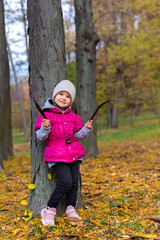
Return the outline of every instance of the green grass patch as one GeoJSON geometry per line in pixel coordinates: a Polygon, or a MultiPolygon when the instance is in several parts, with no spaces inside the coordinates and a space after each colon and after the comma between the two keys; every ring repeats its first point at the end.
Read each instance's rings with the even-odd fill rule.
{"type": "Polygon", "coordinates": [[[129,118],[120,117],[119,120],[119,127],[116,129],[107,129],[103,127],[104,125],[104,121],[101,126],[99,124],[98,127],[98,140],[102,141],[103,140],[107,140],[108,143],[115,142],[123,141],[124,142],[133,140],[134,141],[141,141],[151,139],[149,140],[160,139],[160,122],[159,115],[155,115],[151,112],[144,112],[143,114],[137,117],[134,117],[133,123],[134,123],[132,127],[129,120],[129,118]]]}
{"type": "Polygon", "coordinates": [[[20,129],[13,129],[12,134],[13,140],[13,144],[16,144],[25,143],[25,141],[24,132],[19,130],[20,129]]]}

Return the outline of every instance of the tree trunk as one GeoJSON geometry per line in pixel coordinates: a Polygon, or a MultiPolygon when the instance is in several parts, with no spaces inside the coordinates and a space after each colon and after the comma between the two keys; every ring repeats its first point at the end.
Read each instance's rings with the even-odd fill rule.
{"type": "Polygon", "coordinates": [[[127,109],[127,91],[126,87],[125,80],[124,76],[122,76],[122,84],[123,94],[122,95],[125,102],[124,105],[124,111],[128,110],[127,109]]]}
{"type": "MultiPolygon", "coordinates": [[[[96,49],[96,45],[98,42],[98,37],[92,21],[91,0],[83,1],[85,0],[74,0],[75,8],[75,13],[76,35],[76,47],[77,81],[77,108],[78,114],[82,117],[82,121],[85,123],[91,116],[96,107],[96,49]]],[[[93,125],[94,130],[87,139],[83,142],[86,152],[86,157],[95,157],[98,153],[96,127],[96,119],[95,117],[93,125]]]]}
{"type": "Polygon", "coordinates": [[[132,84],[133,90],[133,105],[135,109],[134,112],[136,117],[137,116],[138,116],[140,111],[138,110],[140,110],[138,104],[137,99],[138,101],[138,95],[136,87],[136,80],[135,79],[137,78],[134,78],[133,81],[133,86],[132,84]]]}
{"type": "Polygon", "coordinates": [[[158,114],[158,112],[155,101],[155,95],[153,90],[154,90],[152,86],[150,89],[150,93],[151,103],[152,111],[156,114],[158,114]]]}
{"type": "MultiPolygon", "coordinates": [[[[108,63],[108,58],[107,45],[107,41],[105,41],[105,50],[106,66],[106,74],[107,90],[107,99],[110,99],[111,97],[111,86],[110,88],[111,84],[110,75],[108,69],[109,64],[108,63]]],[[[112,126],[112,107],[111,102],[108,102],[107,105],[107,128],[113,127],[112,126]]]]}
{"type": "MultiPolygon", "coordinates": [[[[121,21],[120,36],[118,40],[117,36],[115,39],[114,37],[114,44],[117,45],[121,44],[121,41],[124,37],[126,29],[125,14],[125,1],[123,0],[121,2],[121,9],[122,7],[121,16],[121,21]]],[[[115,98],[118,98],[120,90],[120,85],[122,81],[123,77],[123,71],[122,73],[123,66],[120,58],[117,62],[117,69],[115,79],[116,79],[115,84],[115,98]]],[[[112,118],[112,128],[118,128],[118,104],[116,100],[113,105],[112,118]]],[[[115,25],[115,31],[119,30],[116,22],[116,4],[115,6],[116,1],[112,0],[112,9],[113,7],[112,17],[113,25],[115,25]]],[[[116,37],[116,34],[115,35],[116,37]]]]}
{"type": "MultiPolygon", "coordinates": [[[[116,101],[114,101],[112,115],[112,128],[118,128],[118,102],[116,101]]],[[[121,77],[122,75],[121,71],[118,69],[117,68],[116,76],[115,91],[114,98],[117,99],[118,99],[120,88],[121,77]]]]}
{"type": "Polygon", "coordinates": [[[12,135],[11,122],[11,108],[10,89],[10,85],[9,81],[10,81],[9,69],[8,56],[6,46],[5,28],[4,17],[4,9],[3,0],[0,0],[0,101],[1,105],[0,110],[0,165],[3,166],[3,160],[8,158],[8,157],[13,155],[12,135]]]}
{"type": "Polygon", "coordinates": [[[26,12],[24,8],[24,6],[25,0],[20,0],[22,15],[22,21],[24,26],[24,30],[25,44],[27,56],[27,60],[28,59],[29,51],[28,47],[27,34],[27,25],[26,12]]]}
{"type": "Polygon", "coordinates": [[[19,89],[18,80],[15,67],[13,62],[12,55],[10,49],[9,44],[7,44],[8,46],[8,53],[10,60],[12,68],[14,74],[14,78],[16,87],[16,91],[18,96],[18,100],[21,114],[23,126],[24,131],[25,139],[26,142],[30,141],[30,138],[28,132],[26,119],[23,105],[22,97],[19,89]]]}
{"type": "MultiPolygon", "coordinates": [[[[28,8],[27,13],[29,25],[29,56],[30,82],[35,93],[40,106],[43,106],[47,98],[52,96],[53,89],[57,83],[66,78],[66,67],[64,35],[64,30],[61,5],[61,1],[57,0],[53,1],[46,1],[40,0],[38,1],[28,0],[27,4],[28,8]]],[[[30,192],[29,201],[29,207],[33,212],[34,216],[38,216],[41,209],[45,207],[56,184],[56,177],[54,171],[49,169],[48,166],[44,162],[44,151],[45,143],[37,140],[34,129],[35,123],[38,116],[38,113],[32,100],[31,102],[31,130],[32,134],[31,145],[31,162],[32,166],[31,173],[31,182],[35,184],[36,188],[30,192]],[[51,182],[47,177],[47,173],[51,173],[52,177],[51,182]]],[[[60,216],[63,213],[65,209],[64,198],[57,209],[60,216]]],[[[78,196],[78,207],[82,207],[83,203],[80,189],[79,187],[78,196]]]]}

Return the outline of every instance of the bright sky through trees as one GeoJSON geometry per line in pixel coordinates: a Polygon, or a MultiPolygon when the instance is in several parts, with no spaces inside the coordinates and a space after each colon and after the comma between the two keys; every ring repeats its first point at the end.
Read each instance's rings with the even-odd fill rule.
{"type": "MultiPolygon", "coordinates": [[[[28,74],[28,66],[26,50],[25,45],[24,29],[22,21],[20,21],[20,18],[22,18],[22,15],[20,1],[16,0],[12,1],[13,0],[6,0],[5,3],[5,19],[6,31],[7,39],[11,49],[12,55],[17,73],[17,76],[20,78],[28,74]]],[[[13,75],[12,70],[10,65],[11,82],[15,80],[13,80],[13,75]]],[[[25,9],[26,7],[26,2],[25,4],[25,9]]]]}
{"type": "MultiPolygon", "coordinates": [[[[21,17],[22,19],[22,14],[21,9],[20,0],[5,0],[4,5],[5,3],[5,19],[6,31],[7,39],[11,49],[12,55],[17,73],[17,75],[19,79],[27,75],[28,75],[28,65],[26,49],[25,44],[24,30],[24,26],[21,20],[20,22],[21,17]]],[[[63,2],[65,1],[62,1],[62,7],[64,16],[66,16],[69,10],[68,5],[63,2]]],[[[11,83],[14,82],[12,70],[11,65],[10,67],[10,78],[11,83]]],[[[28,1],[24,0],[25,11],[27,8],[27,2],[28,1]]]]}

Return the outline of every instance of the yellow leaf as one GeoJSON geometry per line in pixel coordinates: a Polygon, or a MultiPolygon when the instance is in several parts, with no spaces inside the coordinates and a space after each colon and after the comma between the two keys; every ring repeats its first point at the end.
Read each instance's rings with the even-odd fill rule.
{"type": "Polygon", "coordinates": [[[50,181],[52,178],[52,177],[50,173],[48,173],[47,176],[50,181]]]}
{"type": "Polygon", "coordinates": [[[23,205],[27,205],[29,203],[25,200],[22,200],[21,203],[23,205]]]}
{"type": "Polygon", "coordinates": [[[25,208],[24,215],[25,216],[29,215],[28,214],[28,212],[25,208]]]}
{"type": "Polygon", "coordinates": [[[7,178],[4,172],[2,172],[1,174],[0,172],[0,177],[3,181],[7,180],[7,178]]]}
{"type": "Polygon", "coordinates": [[[148,238],[148,239],[152,238],[156,238],[157,236],[157,234],[137,234],[133,236],[139,237],[148,238]]]}
{"type": "Polygon", "coordinates": [[[30,184],[29,183],[28,188],[33,190],[34,188],[35,190],[35,185],[34,184],[30,184]]]}
{"type": "Polygon", "coordinates": [[[33,212],[28,209],[24,211],[24,214],[22,218],[23,220],[28,221],[32,218],[33,212]]]}
{"type": "Polygon", "coordinates": [[[27,209],[29,217],[32,217],[33,213],[32,211],[28,210],[27,209]]]}
{"type": "Polygon", "coordinates": [[[15,236],[19,231],[19,229],[16,229],[12,231],[13,235],[15,236]]]}

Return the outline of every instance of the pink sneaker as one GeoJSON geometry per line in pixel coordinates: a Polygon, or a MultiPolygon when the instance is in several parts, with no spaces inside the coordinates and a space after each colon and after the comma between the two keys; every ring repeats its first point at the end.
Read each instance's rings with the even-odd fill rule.
{"type": "Polygon", "coordinates": [[[66,210],[66,217],[71,219],[71,221],[76,221],[81,219],[81,218],[77,213],[74,207],[70,205],[69,205],[66,210]]]}
{"type": "Polygon", "coordinates": [[[51,208],[47,207],[41,210],[42,223],[43,225],[47,225],[54,226],[55,224],[54,218],[56,214],[56,208],[51,208]]]}

